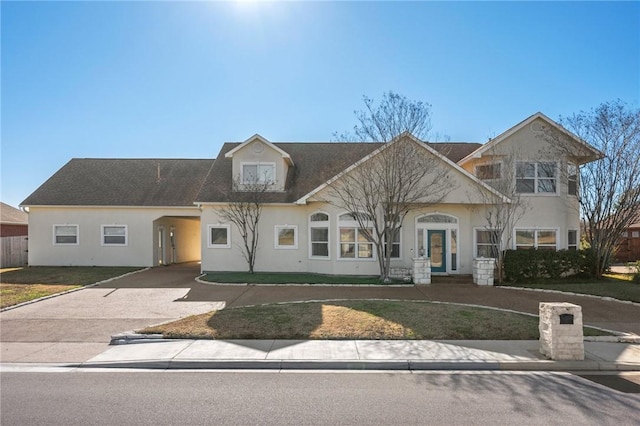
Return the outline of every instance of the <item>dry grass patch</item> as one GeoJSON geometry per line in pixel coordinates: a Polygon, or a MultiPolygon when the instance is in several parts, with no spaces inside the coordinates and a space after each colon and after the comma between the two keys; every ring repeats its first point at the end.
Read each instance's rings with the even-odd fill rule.
{"type": "Polygon", "coordinates": [[[3,308],[58,293],[81,287],[77,285],[59,285],[37,284],[0,284],[0,308],[3,308]]]}
{"type": "MultiPolygon", "coordinates": [[[[538,339],[538,318],[530,316],[494,310],[424,302],[394,301],[346,301],[339,302],[283,304],[229,309],[188,317],[175,322],[144,329],[143,333],[158,333],[170,338],[213,339],[423,339],[448,340],[527,340],[538,339]]],[[[601,335],[605,333],[585,327],[585,335],[601,335]]]]}
{"type": "Polygon", "coordinates": [[[141,269],[133,267],[28,267],[9,270],[3,270],[0,274],[0,308],[3,308],[42,297],[66,291],[75,288],[116,277],[141,269]]]}

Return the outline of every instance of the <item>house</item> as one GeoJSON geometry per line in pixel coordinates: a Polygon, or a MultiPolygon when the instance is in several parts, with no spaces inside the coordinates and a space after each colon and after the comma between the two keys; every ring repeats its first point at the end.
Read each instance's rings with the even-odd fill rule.
{"type": "Polygon", "coordinates": [[[28,236],[28,214],[9,205],[0,202],[0,237],[28,236]]]}
{"type": "Polygon", "coordinates": [[[4,203],[0,203],[0,246],[1,250],[0,261],[0,267],[13,267],[24,266],[27,262],[27,253],[28,243],[27,239],[28,231],[28,215],[24,212],[4,203]]]}
{"type": "Polygon", "coordinates": [[[629,226],[625,232],[624,230],[622,237],[617,246],[615,256],[615,262],[631,262],[640,260],[640,208],[638,208],[635,215],[635,218],[629,226]]]}
{"type": "MultiPolygon", "coordinates": [[[[257,134],[240,143],[224,143],[216,159],[200,160],[172,159],[72,159],[21,204],[29,210],[30,265],[122,265],[151,266],[199,260],[203,271],[247,271],[240,245],[242,241],[237,229],[220,214],[226,205],[245,196],[233,182],[268,181],[272,188],[265,193],[255,270],[365,275],[379,274],[376,249],[363,235],[354,214],[333,203],[332,183],[338,182],[359,167],[365,167],[388,146],[374,143],[274,143],[257,134]]],[[[530,207],[510,231],[511,248],[576,249],[580,240],[577,172],[579,165],[598,159],[602,154],[540,113],[536,113],[484,145],[476,143],[425,143],[410,135],[403,135],[391,143],[415,144],[419,155],[427,156],[447,172],[447,180],[451,187],[437,204],[422,204],[410,212],[393,242],[392,267],[409,268],[414,257],[430,256],[434,274],[471,274],[473,257],[490,256],[499,247],[489,239],[485,212],[496,204],[512,202],[509,197],[496,189],[494,182],[513,171],[517,191],[530,202],[530,207]],[[517,157],[512,164],[505,161],[510,154],[517,157]],[[549,139],[549,132],[560,136],[549,139]]]]}

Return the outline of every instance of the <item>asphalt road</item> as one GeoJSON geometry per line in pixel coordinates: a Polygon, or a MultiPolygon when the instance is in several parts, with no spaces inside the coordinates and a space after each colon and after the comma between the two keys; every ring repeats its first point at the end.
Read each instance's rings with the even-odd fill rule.
{"type": "Polygon", "coordinates": [[[308,373],[234,372],[105,372],[77,371],[60,373],[32,372],[1,373],[2,386],[0,422],[4,425],[186,425],[206,424],[227,425],[311,425],[394,424],[503,424],[536,425],[544,424],[631,425],[640,423],[640,394],[619,392],[580,377],[563,373],[308,373]]]}

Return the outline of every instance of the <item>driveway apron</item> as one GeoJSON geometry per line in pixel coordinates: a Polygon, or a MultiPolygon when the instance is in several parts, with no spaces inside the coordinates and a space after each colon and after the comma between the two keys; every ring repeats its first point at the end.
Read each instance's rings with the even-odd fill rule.
{"type": "Polygon", "coordinates": [[[197,266],[156,268],[127,276],[110,282],[34,303],[0,313],[0,362],[82,362],[106,350],[111,336],[118,333],[178,319],[190,315],[202,313],[221,308],[224,304],[213,301],[181,302],[189,291],[199,270],[197,266]]]}

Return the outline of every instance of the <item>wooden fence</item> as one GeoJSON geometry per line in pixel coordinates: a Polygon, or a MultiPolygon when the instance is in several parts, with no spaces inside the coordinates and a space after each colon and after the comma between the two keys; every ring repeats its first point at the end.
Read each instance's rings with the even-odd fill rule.
{"type": "Polygon", "coordinates": [[[4,237],[0,238],[0,268],[15,267],[19,267],[26,266],[28,261],[28,238],[25,236],[16,236],[12,237],[4,237]]]}

